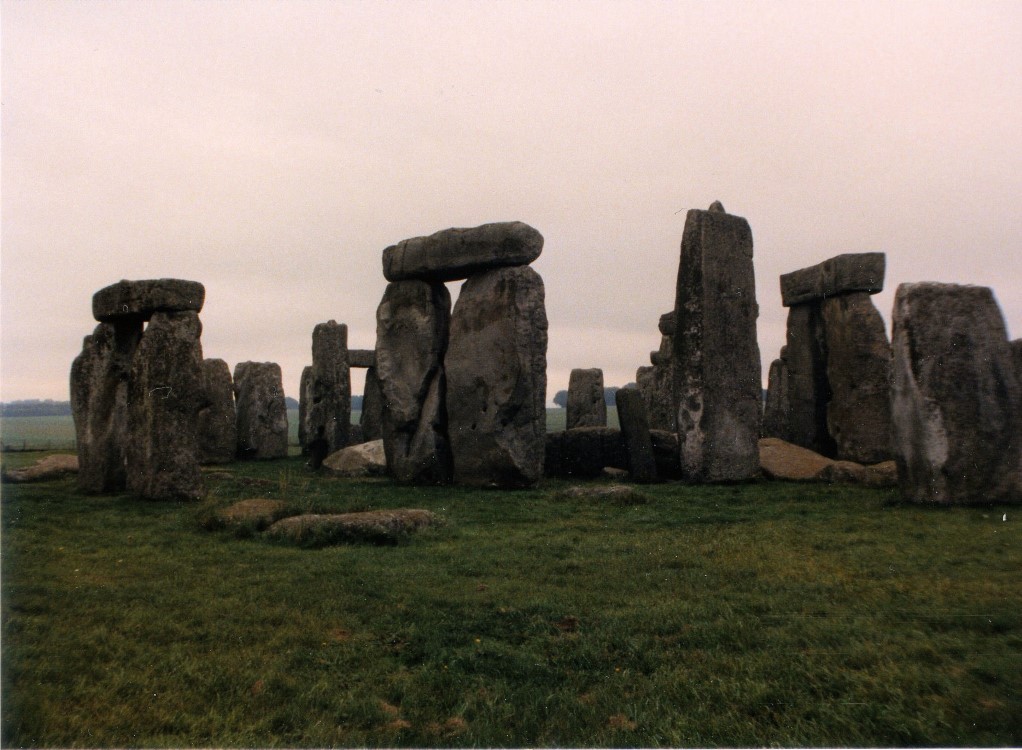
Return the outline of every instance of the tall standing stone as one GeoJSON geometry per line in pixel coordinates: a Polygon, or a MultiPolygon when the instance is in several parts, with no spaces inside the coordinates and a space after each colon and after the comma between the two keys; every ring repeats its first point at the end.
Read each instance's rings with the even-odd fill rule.
{"type": "Polygon", "coordinates": [[[631,477],[634,481],[642,483],[655,482],[658,477],[657,468],[649,425],[642,396],[636,388],[622,388],[616,392],[616,400],[622,437],[628,457],[628,466],[631,477]]]}
{"type": "Polygon", "coordinates": [[[204,494],[199,464],[198,415],[203,399],[203,359],[200,342],[201,324],[195,311],[157,312],[152,315],[133,359],[128,388],[128,438],[126,451],[127,489],[139,498],[158,500],[196,500],[204,494]]]}
{"type": "Polygon", "coordinates": [[[827,376],[826,336],[819,302],[795,305],[789,308],[783,362],[787,373],[788,441],[825,456],[834,457],[838,454],[836,445],[827,425],[827,406],[831,399],[831,391],[827,376]]]}
{"type": "Polygon", "coordinates": [[[231,372],[227,363],[221,359],[205,359],[202,364],[202,391],[203,397],[198,416],[199,461],[204,464],[214,464],[229,463],[235,459],[237,448],[237,420],[231,372]]]}
{"type": "Polygon", "coordinates": [[[602,370],[597,368],[584,369],[576,368],[570,372],[566,411],[566,429],[595,426],[602,427],[607,425],[607,412],[604,391],[604,380],[602,370]]]}
{"type": "Polygon", "coordinates": [[[448,389],[447,405],[451,446],[454,463],[454,478],[457,483],[478,486],[521,487],[534,485],[542,476],[545,446],[546,353],[548,328],[542,278],[528,266],[484,271],[467,279],[462,288],[451,319],[450,342],[445,360],[448,389]]]}
{"type": "Polygon", "coordinates": [[[451,302],[449,293],[442,283],[409,280],[389,283],[377,311],[376,371],[383,399],[382,432],[389,473],[398,481],[417,483],[444,483],[451,480],[451,456],[447,433],[445,402],[446,384],[443,363],[448,343],[451,302]]]}
{"type": "Polygon", "coordinates": [[[935,504],[1022,502],[1022,388],[1017,377],[1003,319],[990,288],[936,283],[901,284],[896,293],[893,316],[893,369],[891,400],[892,438],[901,492],[908,501],[935,504]]]}
{"type": "Polygon", "coordinates": [[[761,368],[756,333],[757,305],[755,295],[752,234],[747,220],[726,213],[718,203],[708,211],[689,210],[682,239],[675,308],[674,361],[675,392],[677,401],[680,462],[685,477],[691,481],[729,481],[753,478],[759,474],[758,442],[762,417],[761,368]]]}
{"type": "Polygon", "coordinates": [[[789,414],[790,414],[788,373],[787,366],[784,360],[787,347],[782,347],[781,357],[771,363],[768,374],[768,386],[765,404],[762,430],[764,437],[775,437],[790,442],[788,435],[789,414]]]}
{"type": "Polygon", "coordinates": [[[348,363],[347,326],[332,320],[315,326],[312,339],[312,354],[311,399],[306,408],[306,445],[320,444],[324,457],[346,446],[349,440],[351,405],[350,373],[348,363]]]}
{"type": "Polygon", "coordinates": [[[367,442],[383,439],[383,398],[381,386],[375,365],[366,369],[365,382],[360,420],[363,440],[367,442]]]}
{"type": "Polygon", "coordinates": [[[276,363],[243,362],[237,364],[234,371],[234,388],[237,414],[238,436],[238,457],[244,459],[270,459],[287,457],[288,443],[288,418],[282,382],[281,368],[276,363]]]}
{"type": "Polygon", "coordinates": [[[303,455],[309,455],[309,435],[314,433],[309,424],[309,410],[313,397],[312,387],[313,377],[313,369],[311,365],[303,368],[300,378],[299,395],[298,424],[297,428],[299,444],[303,455]]]}

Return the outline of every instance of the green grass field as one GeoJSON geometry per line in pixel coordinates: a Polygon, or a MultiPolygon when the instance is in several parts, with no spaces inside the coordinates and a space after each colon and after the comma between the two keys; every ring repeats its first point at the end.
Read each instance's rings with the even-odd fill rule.
{"type": "MultiPolygon", "coordinates": [[[[203,506],[77,495],[73,480],[3,487],[2,741],[5,746],[905,746],[1022,745],[1022,552],[1016,508],[925,509],[898,504],[895,491],[773,482],[703,487],[668,484],[641,488],[648,502],[624,505],[561,497],[562,481],[519,492],[400,487],[385,481],[336,480],[308,474],[299,458],[221,468],[208,474],[209,501],[203,506]],[[314,511],[422,506],[440,514],[447,523],[398,545],[299,549],[224,530],[208,532],[200,522],[212,507],[256,496],[283,498],[314,511]]],[[[7,454],[3,461],[23,464],[39,455],[7,454]]]]}

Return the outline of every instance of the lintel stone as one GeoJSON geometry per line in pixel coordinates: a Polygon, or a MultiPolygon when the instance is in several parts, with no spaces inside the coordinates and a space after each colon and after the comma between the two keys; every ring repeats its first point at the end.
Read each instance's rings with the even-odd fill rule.
{"type": "Polygon", "coordinates": [[[885,268],[885,254],[881,252],[840,254],[819,264],[780,275],[780,285],[783,305],[787,307],[830,297],[849,292],[865,292],[873,294],[883,291],[885,268]]]}
{"type": "Polygon", "coordinates": [[[94,294],[92,304],[94,318],[101,322],[112,322],[124,318],[142,318],[147,320],[156,312],[172,312],[201,311],[204,302],[205,288],[200,282],[175,279],[123,280],[99,290],[94,294]]]}

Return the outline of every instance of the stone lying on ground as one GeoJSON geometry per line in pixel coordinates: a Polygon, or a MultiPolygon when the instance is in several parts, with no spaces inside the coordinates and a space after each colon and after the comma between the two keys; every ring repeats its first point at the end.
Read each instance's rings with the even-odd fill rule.
{"type": "Polygon", "coordinates": [[[450,228],[429,236],[407,239],[383,251],[383,269],[385,278],[390,282],[414,279],[437,282],[461,280],[479,272],[499,267],[528,265],[541,255],[544,237],[536,230],[523,222],[504,222],[487,224],[472,228],[450,228]]]}
{"type": "Polygon", "coordinates": [[[893,353],[891,399],[892,441],[902,496],[910,502],[948,504],[1022,503],[1022,391],[1001,311],[990,288],[936,283],[900,284],[895,295],[892,345],[893,353]]]}
{"type": "Polygon", "coordinates": [[[253,498],[239,501],[227,507],[216,511],[215,516],[218,521],[227,526],[238,526],[249,525],[258,530],[263,530],[286,515],[288,505],[285,501],[261,498],[253,498]]]}
{"type": "Polygon", "coordinates": [[[607,414],[603,373],[600,368],[575,368],[570,371],[566,410],[566,430],[578,427],[607,426],[607,414]]]}
{"type": "Polygon", "coordinates": [[[395,509],[339,514],[306,514],[288,517],[278,521],[265,531],[268,536],[299,544],[320,545],[355,542],[394,543],[421,529],[437,525],[441,521],[433,512],[421,509],[395,509]]]}
{"type": "Polygon", "coordinates": [[[288,428],[287,411],[283,389],[281,368],[277,363],[243,362],[237,364],[234,371],[234,387],[238,424],[238,457],[244,459],[272,459],[287,457],[288,428]]]}
{"type": "Polygon", "coordinates": [[[147,321],[154,312],[200,312],[203,306],[205,291],[204,286],[198,282],[175,279],[134,280],[123,280],[102,289],[94,294],[92,302],[93,315],[98,321],[108,322],[127,317],[137,317],[147,321]]]}
{"type": "Polygon", "coordinates": [[[540,480],[543,470],[546,429],[546,377],[547,323],[544,286],[541,277],[530,267],[497,268],[475,274],[463,284],[451,317],[450,341],[444,362],[447,380],[447,411],[454,480],[457,484],[505,488],[530,487],[540,480]]]}
{"type": "Polygon", "coordinates": [[[348,349],[348,366],[354,368],[370,368],[375,366],[375,350],[355,349],[348,349]]]}
{"type": "Polygon", "coordinates": [[[605,485],[574,486],[556,493],[555,497],[563,499],[576,499],[600,501],[608,501],[614,504],[623,505],[637,505],[649,502],[649,497],[630,486],[618,484],[605,485]]]}
{"type": "Polygon", "coordinates": [[[20,469],[4,470],[1,481],[12,483],[23,483],[47,481],[78,473],[79,467],[78,456],[70,454],[60,454],[47,456],[38,460],[31,465],[20,469]]]}
{"type": "Polygon", "coordinates": [[[383,439],[346,447],[329,455],[323,462],[320,469],[331,476],[350,477],[382,476],[386,474],[387,470],[386,458],[383,439]]]}
{"type": "Polygon", "coordinates": [[[836,483],[857,483],[872,487],[894,487],[897,481],[895,464],[892,460],[868,466],[848,461],[837,461],[820,455],[812,451],[776,438],[764,438],[759,441],[760,461],[763,473],[767,478],[796,481],[820,481],[836,483]]]}
{"type": "Polygon", "coordinates": [[[831,297],[848,292],[864,292],[872,295],[883,290],[885,270],[885,254],[881,252],[840,254],[819,264],[781,275],[780,283],[783,306],[789,306],[831,297]]]}
{"type": "Polygon", "coordinates": [[[229,463],[235,459],[237,448],[237,420],[231,372],[227,363],[221,359],[205,359],[202,364],[202,402],[198,415],[198,438],[200,463],[205,464],[229,463]]]}
{"type": "Polygon", "coordinates": [[[611,467],[628,470],[627,455],[620,429],[605,427],[582,427],[564,431],[547,433],[544,472],[546,476],[557,477],[596,478],[602,474],[604,467],[611,467]]]}

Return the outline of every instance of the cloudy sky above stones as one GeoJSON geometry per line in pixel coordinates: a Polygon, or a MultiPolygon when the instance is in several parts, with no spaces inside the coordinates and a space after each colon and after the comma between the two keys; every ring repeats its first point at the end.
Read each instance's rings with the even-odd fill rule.
{"type": "Polygon", "coordinates": [[[1012,337],[1022,337],[1022,2],[482,2],[202,1],[2,2],[2,244],[0,248],[0,398],[67,398],[69,366],[92,327],[91,295],[119,278],[179,277],[206,284],[203,343],[206,357],[280,362],[288,395],[297,396],[301,367],[310,361],[312,327],[330,318],[348,324],[351,348],[375,346],[375,311],[385,286],[380,257],[386,245],[446,228],[515,219],[534,225],[546,238],[543,254],[534,266],[544,278],[549,321],[548,398],[566,385],[572,367],[602,367],[607,385],[624,385],[658,345],[657,317],[671,308],[685,211],[721,200],[729,212],[746,217],[753,228],[763,374],[783,343],[786,311],[781,307],[777,276],[843,252],[885,251],[888,288],[874,299],[888,324],[896,284],[927,279],[993,286],[1012,337]]]}

